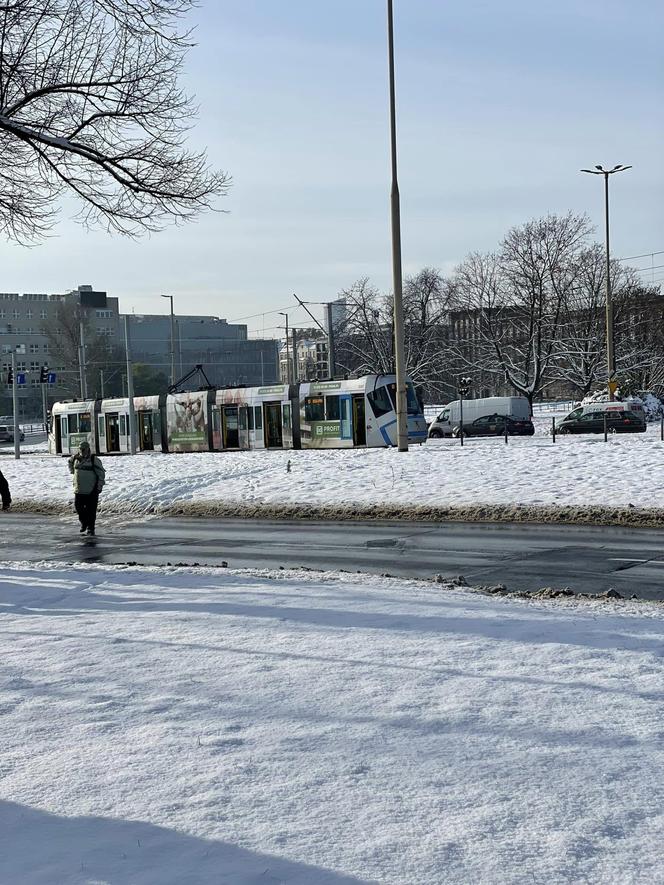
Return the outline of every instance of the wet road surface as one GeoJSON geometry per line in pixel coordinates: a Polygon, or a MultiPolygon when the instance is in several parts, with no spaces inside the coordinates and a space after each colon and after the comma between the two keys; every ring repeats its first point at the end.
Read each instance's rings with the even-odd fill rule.
{"type": "Polygon", "coordinates": [[[215,566],[272,568],[305,566],[313,569],[358,571],[407,577],[464,576],[470,585],[506,584],[509,590],[570,587],[577,592],[601,593],[612,587],[627,597],[635,593],[641,598],[664,599],[664,531],[649,529],[468,523],[353,522],[298,522],[237,519],[166,518],[119,519],[100,516],[97,538],[80,536],[76,516],[51,517],[9,513],[0,515],[0,558],[16,560],[155,565],[182,563],[215,566]]]}

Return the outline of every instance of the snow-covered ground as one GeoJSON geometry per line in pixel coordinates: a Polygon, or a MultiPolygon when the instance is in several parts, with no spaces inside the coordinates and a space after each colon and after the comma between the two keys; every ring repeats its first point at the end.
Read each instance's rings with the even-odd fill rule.
{"type": "MultiPolygon", "coordinates": [[[[607,506],[611,507],[664,508],[664,448],[657,425],[651,425],[646,434],[612,435],[606,444],[601,435],[559,437],[553,445],[544,419],[539,432],[531,438],[510,438],[508,446],[500,439],[470,439],[462,448],[457,440],[431,441],[404,454],[392,449],[362,449],[343,451],[263,451],[164,455],[160,453],[102,458],[108,476],[102,506],[140,511],[204,503],[261,505],[304,504],[343,506],[348,504],[440,507],[472,505],[607,506]]],[[[64,459],[34,452],[18,461],[2,456],[0,466],[9,480],[15,501],[60,502],[63,506],[72,500],[71,479],[64,459]]]]}
{"type": "Polygon", "coordinates": [[[531,885],[658,883],[664,881],[661,835],[664,830],[664,611],[655,605],[574,601],[554,604],[484,596],[425,583],[356,576],[30,566],[0,563],[0,882],[10,885],[239,885],[339,885],[343,883],[531,885]]]}

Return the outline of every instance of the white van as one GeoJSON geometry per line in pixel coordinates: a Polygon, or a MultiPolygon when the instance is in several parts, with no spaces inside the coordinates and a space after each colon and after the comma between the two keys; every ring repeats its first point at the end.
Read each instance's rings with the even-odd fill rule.
{"type": "MultiPolygon", "coordinates": [[[[511,397],[492,397],[463,400],[463,416],[464,434],[471,424],[481,418],[493,415],[509,417],[529,422],[531,417],[529,403],[525,397],[517,396],[511,397]]],[[[456,400],[448,404],[431,424],[428,433],[428,438],[437,438],[458,436],[461,424],[460,401],[456,400]]]]}

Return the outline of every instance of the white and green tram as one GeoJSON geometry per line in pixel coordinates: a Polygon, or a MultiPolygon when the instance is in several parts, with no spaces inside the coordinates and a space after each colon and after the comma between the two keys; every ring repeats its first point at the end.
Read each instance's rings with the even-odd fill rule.
{"type": "MultiPolygon", "coordinates": [[[[397,442],[396,381],[394,375],[368,375],[355,379],[301,382],[297,384],[276,384],[257,387],[232,387],[134,398],[137,450],[162,452],[375,447],[395,446],[397,442]]],[[[130,452],[129,399],[115,398],[83,402],[60,402],[53,405],[49,433],[49,452],[66,455],[75,452],[83,438],[89,442],[93,451],[103,455],[130,452]]],[[[423,443],[427,436],[426,422],[412,384],[407,382],[408,436],[410,443],[423,443]]]]}

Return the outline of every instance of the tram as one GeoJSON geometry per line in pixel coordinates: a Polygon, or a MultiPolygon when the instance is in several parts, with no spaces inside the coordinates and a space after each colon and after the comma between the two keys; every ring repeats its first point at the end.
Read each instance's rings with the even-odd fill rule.
{"type": "MultiPolygon", "coordinates": [[[[258,387],[231,387],[133,398],[137,448],[142,451],[181,452],[224,451],[262,449],[311,449],[396,446],[396,380],[394,375],[367,375],[356,379],[301,382],[297,384],[277,384],[258,387]]],[[[100,454],[121,454],[130,452],[129,419],[129,401],[126,397],[85,401],[56,402],[51,409],[48,443],[51,454],[70,455],[85,439],[93,452],[100,454]]],[[[408,442],[424,443],[427,436],[426,422],[410,380],[407,384],[408,442]]]]}

